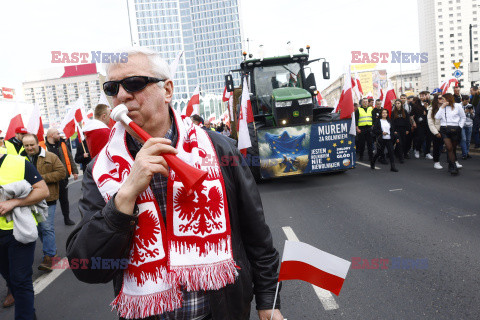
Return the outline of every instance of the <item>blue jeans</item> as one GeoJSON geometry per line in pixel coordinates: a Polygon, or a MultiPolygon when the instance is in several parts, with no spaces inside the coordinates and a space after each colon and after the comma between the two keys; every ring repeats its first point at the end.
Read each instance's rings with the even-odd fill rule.
{"type": "Polygon", "coordinates": [[[56,204],[48,206],[48,216],[47,220],[38,224],[38,231],[40,240],[43,242],[43,254],[52,257],[56,255],[57,248],[56,246],[55,239],[54,216],[55,216],[56,204]]]}
{"type": "Polygon", "coordinates": [[[34,259],[35,242],[31,242],[26,244],[21,243],[15,240],[13,234],[0,237],[0,272],[5,279],[12,293],[15,300],[15,320],[31,320],[35,318],[34,299],[34,294],[32,278],[32,267],[34,259]]]}
{"type": "Polygon", "coordinates": [[[466,156],[469,152],[469,149],[471,141],[472,131],[472,127],[468,127],[464,126],[462,129],[462,139],[460,143],[461,148],[462,152],[462,156],[466,156]]]}

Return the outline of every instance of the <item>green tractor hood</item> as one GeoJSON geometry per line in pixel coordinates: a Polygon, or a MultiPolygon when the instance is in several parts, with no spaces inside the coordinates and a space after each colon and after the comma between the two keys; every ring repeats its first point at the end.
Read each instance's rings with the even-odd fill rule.
{"type": "Polygon", "coordinates": [[[288,101],[301,99],[310,98],[312,97],[309,91],[306,90],[301,88],[293,87],[287,87],[283,88],[278,88],[273,90],[272,95],[274,100],[277,101],[288,101]]]}

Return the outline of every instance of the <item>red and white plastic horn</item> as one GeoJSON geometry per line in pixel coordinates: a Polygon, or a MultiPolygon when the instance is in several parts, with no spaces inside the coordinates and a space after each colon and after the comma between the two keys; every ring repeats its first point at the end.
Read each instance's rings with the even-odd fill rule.
{"type": "MultiPolygon", "coordinates": [[[[202,184],[208,173],[207,172],[194,167],[188,164],[173,154],[167,153],[169,154],[162,154],[169,167],[173,169],[180,179],[188,191],[190,193],[202,184]]],[[[128,110],[125,105],[121,104],[114,108],[111,113],[111,118],[116,121],[120,121],[131,128],[144,142],[145,142],[152,137],[127,116],[128,110]]]]}

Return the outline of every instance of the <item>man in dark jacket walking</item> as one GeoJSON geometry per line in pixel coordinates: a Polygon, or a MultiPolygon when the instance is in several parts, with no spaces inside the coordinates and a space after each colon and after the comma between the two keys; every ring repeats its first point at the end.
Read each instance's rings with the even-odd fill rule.
{"type": "Polygon", "coordinates": [[[53,258],[57,256],[57,249],[55,237],[55,228],[54,219],[56,207],[56,202],[59,197],[59,181],[63,180],[66,174],[66,170],[59,158],[54,154],[45,150],[39,146],[39,142],[37,136],[33,134],[26,134],[22,140],[25,150],[21,155],[27,156],[29,161],[35,166],[47,184],[50,195],[46,200],[48,207],[48,216],[46,221],[39,223],[38,228],[39,232],[39,236],[43,244],[43,251],[44,255],[43,260],[37,269],[45,271],[52,271],[53,262],[53,258]]]}
{"type": "Polygon", "coordinates": [[[59,182],[59,199],[65,225],[73,225],[76,223],[70,219],[70,215],[68,193],[68,180],[71,174],[73,174],[74,180],[78,180],[78,171],[77,167],[74,162],[70,149],[64,141],[61,141],[60,135],[57,129],[51,128],[47,131],[47,135],[46,144],[47,150],[57,155],[60,159],[65,167],[67,171],[65,178],[59,182]]]}
{"type": "MultiPolygon", "coordinates": [[[[77,278],[88,283],[102,283],[113,280],[116,298],[112,304],[118,309],[121,319],[192,319],[243,320],[250,319],[250,304],[255,294],[259,320],[270,319],[278,276],[279,255],[273,246],[272,236],[264,218],[259,192],[248,167],[231,163],[217,167],[214,160],[212,166],[216,171],[189,197],[173,169],[169,168],[161,154],[182,152],[192,146],[183,139],[185,132],[179,116],[169,107],[173,94],[173,83],[170,78],[168,66],[154,51],[142,48],[128,53],[128,62],[109,65],[104,91],[113,97],[113,105],[125,104],[133,121],[153,137],[144,143],[131,129],[119,123],[114,127],[108,144],[88,166],[83,179],[83,196],[79,203],[82,220],[67,241],[67,256],[69,260],[88,259],[87,268],[73,270],[77,278]],[[107,260],[128,261],[127,269],[118,268],[95,268],[98,262],[107,260]],[[225,239],[226,246],[216,243],[219,233],[210,238],[212,230],[224,230],[231,235],[225,239]],[[173,246],[164,246],[161,240],[165,228],[167,235],[165,243],[174,243],[175,239],[193,229],[189,236],[173,246]],[[219,255],[226,255],[234,268],[225,268],[224,259],[213,265],[208,263],[219,255]],[[197,246],[197,241],[201,241],[199,233],[213,240],[208,246],[197,246]],[[224,216],[225,220],[220,224],[214,217],[224,216]],[[168,268],[163,268],[163,258],[168,260],[168,268]],[[209,217],[205,220],[195,220],[195,216],[209,217]],[[146,208],[146,203],[156,203],[153,207],[146,208]],[[219,188],[210,185],[222,181],[219,188]],[[195,242],[192,247],[181,244],[195,242]],[[184,147],[173,148],[178,143],[184,147]]],[[[197,130],[195,126],[188,129],[189,135],[196,130],[196,136],[190,135],[196,145],[211,151],[203,159],[242,159],[232,140],[210,131],[197,130]]],[[[283,320],[277,299],[273,320],[283,320]]]]}

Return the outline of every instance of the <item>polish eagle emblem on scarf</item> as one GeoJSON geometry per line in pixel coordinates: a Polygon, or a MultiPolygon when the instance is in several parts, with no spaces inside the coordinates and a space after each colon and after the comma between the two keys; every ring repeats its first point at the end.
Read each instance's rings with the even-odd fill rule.
{"type": "Polygon", "coordinates": [[[185,233],[192,231],[195,235],[202,234],[200,235],[210,234],[214,230],[219,230],[224,227],[221,221],[216,221],[221,215],[221,210],[224,206],[224,202],[220,190],[215,186],[209,189],[207,197],[206,186],[202,186],[189,195],[184,187],[180,188],[174,198],[174,207],[175,211],[179,212],[179,218],[182,222],[179,227],[179,231],[185,233]]]}

